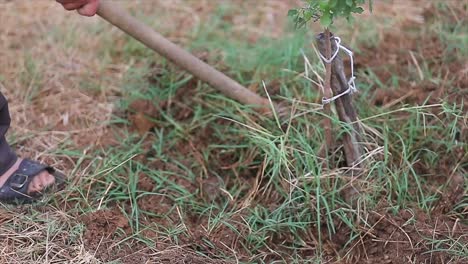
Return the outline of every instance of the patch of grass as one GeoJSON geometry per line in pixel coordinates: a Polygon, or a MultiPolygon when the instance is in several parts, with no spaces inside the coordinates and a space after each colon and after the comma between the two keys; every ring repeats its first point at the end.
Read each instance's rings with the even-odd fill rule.
{"type": "Polygon", "coordinates": [[[26,88],[22,96],[24,101],[27,103],[29,103],[37,96],[40,91],[42,82],[42,74],[39,69],[40,65],[40,61],[34,59],[30,54],[26,54],[23,67],[23,71],[21,75],[20,74],[20,78],[22,85],[26,88]]]}
{"type": "MultiPolygon", "coordinates": [[[[406,89],[402,85],[418,79],[420,74],[414,66],[406,65],[411,71],[383,79],[378,69],[359,66],[359,92],[354,99],[365,133],[366,164],[359,178],[353,184],[361,189],[355,207],[342,198],[342,191],[351,184],[346,168],[338,168],[345,160],[339,149],[324,159],[317,155],[325,137],[320,122],[325,116],[314,102],[319,100],[319,87],[304,76],[318,83],[324,68],[310,46],[313,36],[309,33],[286,34],[280,39],[259,35],[253,42],[249,33],[232,35],[234,29],[229,17],[237,14],[239,8],[235,4],[224,3],[198,24],[191,36],[194,40],[183,44],[195,53],[209,51],[206,60],[247,86],[265,94],[260,81],[266,80],[266,89],[274,99],[288,101],[294,110],[290,119],[282,120],[264,116],[217,93],[211,88],[152,53],[137,42],[121,35],[103,33],[103,45],[96,50],[103,59],[100,66],[103,71],[121,62],[126,66],[118,94],[112,94],[117,110],[103,137],[115,140],[113,144],[73,148],[71,135],[64,140],[58,151],[50,151],[52,156],[66,158],[74,169],[69,188],[51,200],[46,208],[25,207],[23,213],[8,219],[1,229],[16,233],[15,247],[36,262],[52,261],[61,249],[73,249],[74,255],[70,259],[93,262],[98,259],[131,262],[115,252],[131,252],[124,248],[133,247],[132,253],[143,251],[141,245],[150,250],[144,252],[149,256],[171,247],[184,248],[211,259],[249,263],[320,263],[352,257],[358,245],[373,242],[371,237],[380,235],[373,228],[379,223],[371,218],[372,212],[382,212],[389,221],[405,210],[421,211],[430,216],[442,197],[448,193],[448,175],[467,173],[468,145],[458,137],[467,126],[466,110],[463,105],[444,97],[433,102],[425,97],[422,104],[404,101],[378,107],[373,101],[376,91],[406,89]],[[149,115],[154,128],[143,134],[138,134],[134,126],[132,103],[138,100],[152,103],[159,112],[149,115]],[[84,220],[103,211],[111,212],[101,222],[84,220]],[[90,235],[87,230],[97,222],[104,231],[90,235]],[[310,62],[306,73],[301,48],[310,62]],[[29,233],[19,236],[26,229],[29,233]]],[[[444,253],[456,262],[466,256],[465,238],[455,233],[431,238],[421,231],[421,246],[427,249],[423,255],[444,253]]],[[[446,25],[437,19],[423,27],[444,39],[445,51],[462,49],[461,40],[456,36],[462,29],[460,22],[447,34],[446,25]]],[[[424,78],[437,85],[455,85],[419,50],[415,50],[424,78]]],[[[362,31],[354,46],[378,46],[378,31],[368,23],[361,25],[355,25],[362,31]]],[[[38,87],[35,75],[41,73],[33,61],[29,61],[24,76],[24,87],[38,87]]],[[[455,203],[443,217],[466,218],[466,199],[455,203]]],[[[80,89],[98,92],[105,87],[98,81],[86,80],[79,84],[80,89]]],[[[349,128],[333,115],[332,121],[338,136],[349,128]]],[[[75,46],[72,35],[61,40],[54,37],[63,47],[75,46]]],[[[414,216],[401,226],[403,232],[412,232],[408,225],[421,220],[414,216]]],[[[34,100],[36,90],[27,90],[28,100],[34,100]]],[[[157,21],[138,13],[140,17],[153,24],[157,21]]],[[[104,32],[103,27],[97,26],[86,30],[104,32]]],[[[32,139],[23,135],[17,135],[17,141],[32,139]]],[[[462,192],[466,193],[468,186],[462,184],[462,192]]],[[[16,209],[7,206],[5,213],[16,209]]],[[[425,88],[416,81],[416,87],[425,88]]]]}
{"type": "MultiPolygon", "coordinates": [[[[130,44],[124,44],[124,53],[145,60],[145,66],[132,69],[127,74],[126,95],[122,105],[137,98],[158,102],[178,100],[192,108],[194,113],[188,119],[180,120],[175,117],[178,110],[164,112],[155,121],[158,125],[149,150],[143,150],[142,145],[148,140],[130,135],[122,140],[120,146],[97,155],[106,157],[102,175],[92,189],[95,197],[90,207],[95,207],[98,203],[104,207],[111,207],[117,204],[125,211],[135,236],[143,240],[148,240],[140,231],[154,228],[153,223],[142,219],[162,219],[169,224],[158,224],[155,232],[173,243],[181,245],[198,230],[202,230],[203,236],[193,247],[204,254],[212,250],[217,257],[232,259],[232,245],[222,245],[215,233],[222,232],[238,237],[237,243],[244,257],[250,256],[250,261],[262,263],[278,260],[300,262],[301,251],[310,246],[311,256],[323,259],[326,237],[331,237],[344,225],[350,229],[346,244],[350,245],[360,237],[356,219],[365,218],[366,212],[374,210],[384,201],[394,213],[415,206],[429,213],[438,199],[438,192],[432,188],[431,172],[420,172],[415,165],[420,163],[425,168],[437,167],[446,157],[438,154],[451,155],[456,146],[452,139],[463,113],[459,105],[452,109],[447,103],[418,106],[399,106],[392,109],[381,109],[368,105],[367,98],[372,86],[385,87],[370,69],[362,87],[362,94],[356,97],[358,110],[369,134],[368,163],[360,181],[364,189],[359,199],[362,210],[354,209],[342,200],[340,192],[349,182],[343,170],[321,168],[322,161],[316,154],[324,139],[319,121],[323,116],[316,110],[276,125],[278,121],[260,116],[238,104],[215,94],[209,87],[202,85],[189,88],[197,90],[193,98],[176,98],[175,93],[191,79],[166,64],[145,59],[144,53],[133,52],[130,44]],[[163,213],[142,209],[139,202],[159,196],[167,198],[169,202],[167,210],[163,213]],[[212,178],[218,179],[217,187],[224,190],[210,199],[204,197],[203,181],[212,178]],[[198,131],[209,126],[211,136],[202,148],[196,144],[187,154],[180,146],[192,143],[202,136],[198,131]],[[219,164],[213,157],[219,157],[223,152],[231,153],[229,163],[237,164],[233,171],[220,171],[219,164]],[[143,191],[138,188],[139,177],[144,173],[155,184],[151,191],[143,191]],[[162,73],[158,75],[156,84],[149,82],[148,77],[155,65],[162,73]],[[255,184],[249,177],[237,173],[248,169],[253,168],[255,184]],[[133,159],[142,153],[150,156],[140,162],[133,159]],[[156,161],[164,164],[163,168],[150,166],[156,161]]],[[[192,50],[207,49],[220,54],[223,62],[233,76],[248,86],[268,77],[279,84],[282,97],[308,100],[318,97],[317,90],[290,73],[303,71],[300,50],[308,45],[304,37],[294,36],[280,40],[261,39],[254,44],[230,38],[223,32],[229,32],[229,25],[220,19],[227,11],[222,9],[198,32],[197,39],[191,45],[192,50]]],[[[314,69],[321,70],[317,58],[313,57],[314,69]]],[[[424,66],[427,78],[432,78],[428,68],[424,66]]],[[[336,127],[342,126],[335,117],[334,122],[336,127]]],[[[211,59],[216,63],[219,59],[216,55],[211,59]]],[[[338,163],[344,158],[338,156],[338,163]]],[[[440,240],[433,243],[444,243],[440,240]]]]}

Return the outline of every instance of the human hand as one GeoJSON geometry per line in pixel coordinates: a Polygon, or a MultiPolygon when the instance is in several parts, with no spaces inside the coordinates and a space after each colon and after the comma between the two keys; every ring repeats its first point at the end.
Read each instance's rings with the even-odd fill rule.
{"type": "Polygon", "coordinates": [[[79,14],[80,14],[84,16],[93,16],[96,14],[99,4],[99,0],[56,0],[58,3],[62,4],[65,9],[70,11],[73,10],[77,10],[79,14]]]}

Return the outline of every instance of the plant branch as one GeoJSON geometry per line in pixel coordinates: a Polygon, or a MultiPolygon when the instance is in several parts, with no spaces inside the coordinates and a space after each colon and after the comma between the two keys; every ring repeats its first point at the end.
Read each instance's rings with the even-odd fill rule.
{"type": "MultiPolygon", "coordinates": [[[[324,106],[324,113],[330,117],[323,119],[322,124],[324,128],[325,138],[325,144],[321,148],[319,155],[321,156],[325,156],[326,152],[332,148],[334,137],[333,139],[331,117],[332,115],[331,106],[332,105],[328,104],[324,106]]],[[[324,62],[326,74],[324,81],[323,93],[323,97],[329,98],[333,96],[331,87],[332,71],[331,64],[324,62]]],[[[325,48],[321,51],[327,59],[331,58],[332,50],[330,38],[331,36],[330,32],[327,27],[324,32],[325,40],[325,48]]]]}

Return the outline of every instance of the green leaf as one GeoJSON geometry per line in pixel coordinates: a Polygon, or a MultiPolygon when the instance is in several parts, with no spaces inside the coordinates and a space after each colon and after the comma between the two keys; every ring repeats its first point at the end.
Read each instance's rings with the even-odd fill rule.
{"type": "Polygon", "coordinates": [[[321,1],[319,5],[319,7],[322,12],[329,9],[330,7],[329,2],[327,1],[321,1]]]}
{"type": "Polygon", "coordinates": [[[290,17],[294,17],[298,15],[298,10],[296,9],[290,9],[288,12],[288,16],[290,17]]]}
{"type": "Polygon", "coordinates": [[[364,9],[361,7],[355,7],[352,11],[352,12],[362,14],[360,13],[364,12],[364,9]]]}
{"type": "Polygon", "coordinates": [[[289,10],[288,16],[293,17],[296,26],[303,26],[309,21],[316,18],[320,18],[320,22],[322,26],[327,27],[331,26],[334,22],[335,18],[339,17],[347,19],[348,21],[352,21],[354,13],[360,13],[364,12],[363,5],[369,4],[369,8],[372,13],[372,8],[373,0],[302,0],[306,5],[304,7],[293,10],[289,10]]]}
{"type": "Polygon", "coordinates": [[[329,13],[324,13],[320,19],[320,21],[321,25],[328,28],[328,26],[329,28],[332,22],[332,15],[329,13]]]}

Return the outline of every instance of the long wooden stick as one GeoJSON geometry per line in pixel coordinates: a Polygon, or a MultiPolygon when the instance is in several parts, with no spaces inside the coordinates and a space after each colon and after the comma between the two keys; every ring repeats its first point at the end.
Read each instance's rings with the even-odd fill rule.
{"type": "MultiPolygon", "coordinates": [[[[343,137],[344,151],[348,167],[360,168],[359,163],[362,151],[360,146],[361,140],[361,129],[357,120],[357,114],[352,103],[351,95],[347,94],[338,98],[335,102],[336,110],[341,121],[351,126],[350,132],[344,133],[343,137]]],[[[343,63],[341,56],[337,55],[331,64],[331,89],[335,95],[343,93],[344,91],[348,89],[348,82],[345,75],[343,63]]],[[[327,50],[327,39],[326,34],[318,34],[317,41],[319,50],[323,55],[327,50]]],[[[331,41],[331,48],[333,54],[338,48],[335,41],[331,41]]]]}
{"type": "Polygon", "coordinates": [[[144,44],[149,48],[153,50],[189,72],[201,80],[209,84],[214,88],[231,98],[245,104],[265,107],[269,107],[269,101],[244,87],[224,74],[218,71],[186,51],[165,38],[148,26],[133,17],[115,3],[111,1],[103,0],[100,4],[97,14],[101,17],[144,44]]]}
{"type": "MultiPolygon", "coordinates": [[[[333,137],[331,117],[332,113],[330,104],[324,105],[324,112],[330,117],[326,117],[322,122],[324,127],[326,148],[322,150],[326,152],[333,148],[334,137],[333,137]]],[[[331,64],[325,62],[326,74],[324,82],[324,87],[323,96],[327,98],[332,98],[333,94],[331,86],[332,76],[332,69],[331,64]]],[[[325,51],[324,56],[328,59],[330,59],[332,55],[332,51],[330,38],[331,34],[328,28],[326,28],[324,33],[325,37],[325,51]]],[[[322,154],[324,153],[319,153],[322,154]]],[[[322,155],[325,156],[327,155],[322,155]]]]}

